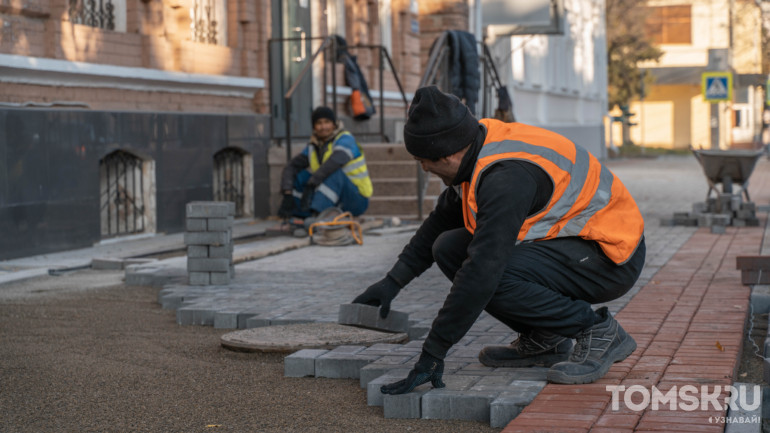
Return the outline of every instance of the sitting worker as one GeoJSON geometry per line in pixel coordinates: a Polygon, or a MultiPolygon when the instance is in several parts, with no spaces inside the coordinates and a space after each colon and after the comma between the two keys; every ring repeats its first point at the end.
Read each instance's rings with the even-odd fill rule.
{"type": "Polygon", "coordinates": [[[343,129],[336,120],[335,114],[330,108],[322,106],[315,109],[312,114],[313,133],[306,148],[292,159],[282,172],[281,189],[283,196],[278,215],[283,218],[296,217],[305,218],[315,216],[328,208],[335,206],[356,216],[366,211],[373,189],[362,149],[350,132],[343,129]]]}
{"type": "Polygon", "coordinates": [[[442,387],[443,361],[452,345],[460,341],[484,310],[519,334],[509,346],[486,346],[479,354],[480,363],[493,367],[548,366],[547,380],[557,383],[590,383],[604,376],[612,364],[628,357],[637,345],[604,307],[595,311],[590,305],[616,299],[632,288],[644,265],[643,219],[633,198],[617,177],[587,151],[558,134],[536,127],[490,119],[477,120],[460,100],[433,87],[418,88],[410,107],[404,130],[405,147],[425,170],[438,175],[448,187],[441,193],[436,206],[400,254],[396,263],[383,279],[369,287],[352,302],[380,306],[380,315],[386,318],[392,302],[401,289],[436,262],[441,271],[452,281],[452,286],[424,342],[421,355],[406,379],[381,387],[385,394],[403,394],[428,381],[435,387],[442,387]]]}

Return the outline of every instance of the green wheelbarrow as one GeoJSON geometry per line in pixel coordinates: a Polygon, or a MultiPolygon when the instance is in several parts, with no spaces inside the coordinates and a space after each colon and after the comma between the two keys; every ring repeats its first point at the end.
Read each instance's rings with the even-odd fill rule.
{"type": "Polygon", "coordinates": [[[734,187],[738,186],[745,197],[747,201],[750,201],[748,190],[748,182],[758,159],[763,155],[763,151],[743,150],[699,150],[691,149],[701,166],[709,184],[709,190],[707,194],[707,201],[713,191],[718,194],[717,184],[721,184],[721,193],[726,194],[734,194],[734,187]]]}

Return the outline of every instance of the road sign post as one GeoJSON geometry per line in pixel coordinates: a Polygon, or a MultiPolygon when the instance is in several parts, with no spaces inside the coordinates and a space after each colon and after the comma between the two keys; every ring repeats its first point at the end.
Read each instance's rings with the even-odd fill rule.
{"type": "Polygon", "coordinates": [[[720,130],[719,125],[720,121],[719,102],[732,101],[733,78],[731,72],[705,72],[702,74],[701,87],[704,101],[711,103],[711,114],[710,118],[711,134],[711,149],[719,149],[719,138],[720,130]]]}

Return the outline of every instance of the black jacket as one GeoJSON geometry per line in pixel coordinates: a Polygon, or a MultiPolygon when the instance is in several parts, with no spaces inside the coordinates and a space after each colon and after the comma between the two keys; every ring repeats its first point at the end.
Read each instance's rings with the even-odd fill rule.
{"type": "Polygon", "coordinates": [[[474,35],[468,32],[455,30],[450,30],[448,33],[448,41],[450,50],[449,63],[449,79],[452,93],[462,99],[464,98],[466,104],[472,112],[476,112],[475,105],[478,100],[478,96],[481,79],[479,67],[479,60],[477,43],[474,35]]]}
{"type": "MultiPolygon", "coordinates": [[[[467,250],[468,258],[455,276],[450,292],[432,325],[431,330],[422,348],[433,356],[443,359],[449,349],[465,335],[484,309],[496,290],[507,260],[516,244],[517,235],[525,219],[546,206],[553,192],[552,181],[545,171],[534,164],[522,161],[504,161],[495,164],[486,170],[479,182],[477,193],[478,212],[476,218],[477,224],[473,238],[467,250]]],[[[464,157],[452,187],[446,188],[440,196],[437,205],[402,251],[396,264],[387,275],[404,285],[429,268],[433,264],[432,246],[437,237],[444,231],[464,227],[461,194],[457,191],[461,183],[469,181],[486,134],[485,128],[481,124],[479,134],[464,157]]]]}

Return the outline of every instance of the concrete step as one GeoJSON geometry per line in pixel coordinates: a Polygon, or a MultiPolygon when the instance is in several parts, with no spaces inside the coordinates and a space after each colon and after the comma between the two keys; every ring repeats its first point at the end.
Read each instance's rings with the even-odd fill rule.
{"type": "Polygon", "coordinates": [[[418,170],[420,169],[416,162],[412,161],[370,161],[367,156],[367,166],[372,179],[401,178],[412,178],[416,179],[418,170]]]}
{"type": "Polygon", "coordinates": [[[408,153],[403,143],[361,143],[367,162],[372,161],[415,161],[413,157],[408,153]]]}
{"type": "MultiPolygon", "coordinates": [[[[406,196],[380,196],[374,195],[370,200],[366,214],[370,216],[376,215],[379,216],[393,216],[412,215],[416,216],[418,212],[417,205],[417,199],[416,195],[406,196]]],[[[423,201],[423,212],[425,217],[434,207],[438,196],[426,196],[423,201]]]]}
{"type": "MultiPolygon", "coordinates": [[[[417,194],[417,182],[415,178],[372,178],[375,196],[412,196],[417,194]]],[[[443,189],[443,184],[441,180],[435,176],[431,176],[428,181],[428,186],[426,191],[426,195],[439,195],[443,189]]]]}

